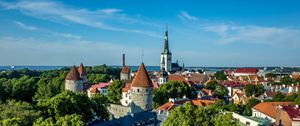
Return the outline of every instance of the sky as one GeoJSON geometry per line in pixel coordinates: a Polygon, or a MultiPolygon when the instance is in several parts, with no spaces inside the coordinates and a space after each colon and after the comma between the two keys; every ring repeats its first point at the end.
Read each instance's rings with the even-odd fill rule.
{"type": "Polygon", "coordinates": [[[213,0],[202,1],[196,0],[185,1],[179,0],[61,0],[0,0],[0,65],[41,65],[62,66],[78,65],[82,62],[86,65],[98,65],[102,64],[113,65],[121,65],[122,52],[126,54],[126,64],[136,66],[143,62],[148,66],[159,66],[161,53],[163,49],[164,39],[164,34],[167,24],[169,35],[169,45],[172,55],[173,62],[183,63],[187,66],[214,67],[245,67],[268,66],[300,66],[300,0],[292,0],[288,2],[281,0],[213,0]]]}

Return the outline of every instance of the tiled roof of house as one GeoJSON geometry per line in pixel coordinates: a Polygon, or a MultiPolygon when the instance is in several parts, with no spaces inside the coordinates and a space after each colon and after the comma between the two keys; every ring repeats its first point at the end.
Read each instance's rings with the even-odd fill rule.
{"type": "Polygon", "coordinates": [[[66,80],[75,80],[73,81],[81,80],[79,73],[76,67],[75,68],[75,64],[71,69],[69,73],[66,78],[66,80]]]}
{"type": "Polygon", "coordinates": [[[85,69],[82,63],[81,63],[78,69],[78,71],[81,77],[82,76],[86,76],[87,74],[85,69]]]}
{"type": "Polygon", "coordinates": [[[235,72],[236,73],[243,73],[252,74],[256,74],[259,70],[256,68],[237,68],[235,72]]]}
{"type": "Polygon", "coordinates": [[[131,83],[126,83],[124,87],[122,88],[122,92],[128,92],[129,91],[131,87],[131,83]]]}
{"type": "Polygon", "coordinates": [[[122,66],[122,68],[121,73],[128,74],[130,73],[131,69],[129,66],[122,66]]]}
{"type": "Polygon", "coordinates": [[[131,87],[153,87],[152,81],[151,80],[145,68],[144,63],[142,63],[139,68],[138,71],[135,76],[132,82],[132,83],[131,87]]]}
{"type": "Polygon", "coordinates": [[[225,81],[221,84],[223,85],[227,87],[227,86],[230,87],[239,87],[244,86],[250,83],[245,82],[235,81],[225,81]]]}
{"type": "Polygon", "coordinates": [[[265,95],[268,97],[272,97],[272,98],[278,93],[274,91],[268,91],[264,93],[266,94],[265,95]]]}
{"type": "Polygon", "coordinates": [[[194,105],[197,106],[208,106],[213,104],[214,103],[216,102],[212,100],[202,100],[198,99],[194,100],[188,99],[182,99],[184,100],[179,100],[174,102],[170,101],[159,107],[158,109],[164,111],[169,111],[177,106],[184,104],[184,103],[189,101],[190,102],[194,105]]]}
{"type": "Polygon", "coordinates": [[[286,114],[288,114],[290,119],[294,121],[300,121],[300,108],[295,106],[295,105],[292,106],[290,105],[286,106],[282,106],[282,108],[280,108],[288,113],[286,114]]]}
{"type": "Polygon", "coordinates": [[[91,93],[99,93],[98,89],[95,87],[91,87],[90,90],[91,93]]]}
{"type": "Polygon", "coordinates": [[[292,102],[263,102],[261,103],[260,103],[254,106],[253,109],[254,109],[271,117],[275,119],[276,119],[276,107],[279,105],[283,106],[284,105],[293,105],[296,103],[292,102]]]}
{"type": "Polygon", "coordinates": [[[203,82],[208,80],[208,76],[203,74],[192,74],[188,80],[189,81],[190,81],[196,84],[199,83],[204,83],[206,82],[203,82]]]}
{"type": "Polygon", "coordinates": [[[92,85],[89,89],[90,92],[93,93],[99,93],[98,89],[104,89],[108,88],[108,86],[112,83],[110,82],[106,83],[100,83],[92,85]]]}
{"type": "Polygon", "coordinates": [[[173,75],[169,75],[168,78],[169,81],[178,81],[182,82],[186,84],[191,84],[184,76],[180,75],[171,74],[173,75]]]}

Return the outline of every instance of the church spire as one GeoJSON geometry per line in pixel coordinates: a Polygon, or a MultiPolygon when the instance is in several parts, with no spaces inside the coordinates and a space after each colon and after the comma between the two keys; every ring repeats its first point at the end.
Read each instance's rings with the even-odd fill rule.
{"type": "Polygon", "coordinates": [[[168,38],[168,27],[166,24],[165,38],[164,49],[164,53],[169,53],[169,49],[168,38]]]}

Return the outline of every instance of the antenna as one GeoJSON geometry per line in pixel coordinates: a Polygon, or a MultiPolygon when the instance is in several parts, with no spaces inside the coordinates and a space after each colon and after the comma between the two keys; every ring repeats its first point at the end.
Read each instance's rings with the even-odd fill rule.
{"type": "Polygon", "coordinates": [[[142,49],[142,64],[143,62],[143,56],[144,58],[143,47],[142,49]]]}

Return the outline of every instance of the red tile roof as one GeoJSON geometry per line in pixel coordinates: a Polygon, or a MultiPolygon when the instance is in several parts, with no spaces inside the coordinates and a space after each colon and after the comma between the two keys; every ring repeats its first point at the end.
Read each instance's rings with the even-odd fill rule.
{"type": "Polygon", "coordinates": [[[153,87],[152,81],[151,80],[145,68],[144,63],[142,63],[139,68],[137,73],[132,82],[132,85],[130,86],[135,87],[153,87]]]}
{"type": "Polygon", "coordinates": [[[78,71],[81,77],[82,76],[86,76],[86,74],[87,76],[86,71],[82,63],[81,63],[78,69],[78,71]]]}
{"type": "Polygon", "coordinates": [[[122,92],[128,92],[130,90],[131,86],[131,84],[130,83],[126,83],[124,87],[122,88],[122,92]]]}
{"type": "Polygon", "coordinates": [[[293,105],[296,103],[292,102],[264,102],[260,103],[254,106],[253,109],[254,109],[271,117],[275,119],[276,119],[276,115],[277,115],[276,111],[276,107],[279,105],[293,105]]]}
{"type": "Polygon", "coordinates": [[[286,111],[289,116],[291,120],[296,121],[300,121],[299,118],[300,120],[300,111],[299,107],[293,106],[287,105],[289,106],[282,106],[282,108],[281,109],[285,111],[286,111]]]}
{"type": "Polygon", "coordinates": [[[186,84],[192,84],[188,81],[187,80],[184,76],[180,75],[176,75],[172,74],[174,75],[169,75],[168,78],[169,81],[180,81],[186,84]]]}
{"type": "Polygon", "coordinates": [[[95,87],[91,87],[91,88],[90,92],[93,93],[99,93],[98,89],[95,87]]]}
{"type": "Polygon", "coordinates": [[[121,73],[128,74],[130,73],[131,69],[129,66],[122,66],[122,68],[121,73]]]}
{"type": "Polygon", "coordinates": [[[66,80],[75,80],[73,81],[81,80],[79,73],[76,67],[75,68],[75,64],[71,69],[69,73],[66,78],[66,80]]]}
{"type": "Polygon", "coordinates": [[[175,103],[174,103],[171,101],[168,102],[158,108],[160,110],[165,111],[169,111],[177,106],[184,104],[186,102],[190,101],[193,105],[198,106],[208,106],[213,104],[214,103],[216,102],[212,100],[202,100],[198,99],[194,100],[189,99],[185,99],[183,100],[175,101],[175,103]]]}
{"type": "Polygon", "coordinates": [[[252,74],[256,74],[259,70],[256,68],[237,68],[235,72],[236,73],[243,73],[252,74]]]}

